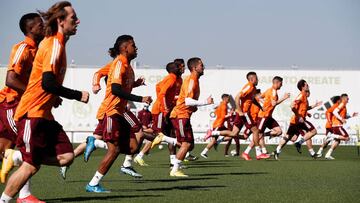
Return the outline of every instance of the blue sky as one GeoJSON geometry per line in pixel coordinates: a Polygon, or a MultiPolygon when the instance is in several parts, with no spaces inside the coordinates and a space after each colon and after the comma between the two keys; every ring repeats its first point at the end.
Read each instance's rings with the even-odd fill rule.
{"type": "MultiPolygon", "coordinates": [[[[211,1],[199,0],[193,1],[189,0],[175,1],[165,0],[143,1],[134,0],[130,1],[110,0],[103,1],[93,0],[71,1],[81,21],[77,35],[71,38],[67,46],[68,61],[75,60],[76,64],[93,65],[102,65],[110,60],[107,51],[113,44],[117,36],[124,34],[130,34],[134,36],[139,50],[138,62],[142,65],[163,65],[177,57],[188,58],[192,56],[201,56],[207,65],[213,65],[222,64],[226,66],[257,67],[289,67],[293,64],[303,67],[335,67],[360,68],[360,1],[354,0],[304,0],[300,1],[280,0],[211,1]]],[[[22,14],[35,11],[36,9],[45,10],[51,6],[55,1],[4,0],[0,2],[0,20],[2,29],[0,33],[0,64],[7,64],[11,46],[24,38],[18,27],[18,22],[22,14]]]]}

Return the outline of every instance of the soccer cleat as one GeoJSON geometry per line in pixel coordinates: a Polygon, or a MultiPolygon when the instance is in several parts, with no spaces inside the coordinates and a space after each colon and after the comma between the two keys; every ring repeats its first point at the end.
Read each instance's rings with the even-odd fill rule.
{"type": "Polygon", "coordinates": [[[321,158],[322,157],[322,153],[318,153],[316,154],[317,158],[321,158]]]}
{"type": "Polygon", "coordinates": [[[1,183],[5,183],[6,182],[6,178],[11,169],[14,167],[13,155],[15,151],[16,150],[10,149],[6,149],[8,150],[5,150],[4,156],[2,164],[2,166],[0,174],[1,183]]]}
{"type": "Polygon", "coordinates": [[[334,160],[335,158],[330,155],[331,156],[325,156],[325,159],[330,160],[334,160]]]}
{"type": "Polygon", "coordinates": [[[205,158],[203,159],[208,159],[208,155],[204,153],[199,154],[201,155],[201,157],[205,158]]]}
{"type": "Polygon", "coordinates": [[[328,143],[334,140],[334,137],[333,137],[329,135],[328,135],[325,140],[326,143],[328,143]]]}
{"type": "Polygon", "coordinates": [[[225,156],[227,158],[231,156],[228,154],[224,154],[224,158],[225,156]]]}
{"type": "Polygon", "coordinates": [[[257,160],[266,159],[270,158],[270,155],[269,154],[265,154],[263,153],[257,156],[256,157],[257,160]]]}
{"type": "Polygon", "coordinates": [[[274,156],[275,160],[279,160],[279,156],[280,154],[276,152],[278,151],[275,151],[271,154],[274,156]]]}
{"type": "Polygon", "coordinates": [[[211,137],[212,135],[212,131],[213,130],[209,129],[206,134],[204,138],[205,141],[211,137]]]}
{"type": "Polygon", "coordinates": [[[300,143],[296,142],[294,144],[297,150],[297,152],[301,154],[302,153],[301,149],[302,145],[300,143]]]}
{"type": "Polygon", "coordinates": [[[94,143],[95,141],[95,137],[91,136],[88,136],[86,140],[86,146],[84,154],[84,161],[87,162],[88,162],[90,156],[93,151],[95,151],[96,148],[94,143]]]}
{"type": "MultiPolygon", "coordinates": [[[[180,164],[179,167],[179,169],[187,169],[190,167],[180,164]]],[[[173,164],[170,164],[170,170],[172,170],[173,166],[173,164]]]]}
{"type": "Polygon", "coordinates": [[[152,142],[151,149],[155,147],[156,145],[160,144],[163,140],[164,134],[163,133],[159,133],[154,139],[152,142]]]}
{"type": "Polygon", "coordinates": [[[66,174],[69,167],[65,166],[61,167],[60,168],[60,174],[64,181],[66,178],[66,174]]]}
{"type": "Polygon", "coordinates": [[[30,195],[24,198],[17,198],[16,203],[45,203],[45,201],[42,201],[37,198],[31,194],[30,195]]]}
{"type": "Polygon", "coordinates": [[[317,159],[318,158],[318,154],[316,153],[312,155],[310,153],[310,155],[313,159],[317,159]]]}
{"type": "Polygon", "coordinates": [[[250,155],[244,152],[241,154],[241,158],[242,158],[247,161],[248,161],[252,160],[250,156],[248,156],[250,155]]]}
{"type": "Polygon", "coordinates": [[[127,167],[121,166],[120,171],[121,173],[129,175],[135,178],[142,178],[143,176],[135,171],[132,167],[127,167]]]}
{"type": "Polygon", "coordinates": [[[186,162],[189,161],[195,161],[199,158],[191,154],[188,155],[190,156],[185,157],[184,161],[186,162]]]}
{"type": "Polygon", "coordinates": [[[99,185],[91,186],[89,184],[87,185],[86,186],[86,192],[99,193],[111,193],[109,192],[111,191],[107,190],[98,184],[99,185]]]}
{"type": "Polygon", "coordinates": [[[170,172],[170,176],[173,177],[188,177],[188,175],[184,174],[184,172],[180,170],[178,170],[174,172],[172,171],[170,172]]]}
{"type": "Polygon", "coordinates": [[[134,162],[138,164],[140,166],[149,166],[143,159],[137,156],[134,158],[134,162]]]}

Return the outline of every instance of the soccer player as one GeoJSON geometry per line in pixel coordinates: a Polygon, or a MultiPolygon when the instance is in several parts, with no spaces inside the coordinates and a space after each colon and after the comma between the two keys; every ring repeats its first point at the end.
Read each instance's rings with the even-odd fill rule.
{"type": "Polygon", "coordinates": [[[322,145],[320,147],[317,153],[317,158],[321,158],[322,156],[323,149],[325,149],[331,141],[332,139],[331,137],[330,140],[328,135],[331,133],[333,133],[332,128],[332,120],[333,114],[332,114],[335,108],[337,108],[340,103],[341,99],[341,97],[339,96],[335,96],[331,98],[331,100],[333,104],[330,108],[328,108],[325,115],[326,115],[326,122],[325,129],[326,129],[324,141],[322,145]]]}
{"type": "MultiPolygon", "coordinates": [[[[156,86],[156,90],[157,98],[153,105],[152,111],[152,115],[153,121],[152,128],[155,135],[163,134],[171,137],[171,132],[172,126],[169,117],[171,111],[175,105],[175,97],[177,94],[178,83],[183,83],[182,82],[181,75],[183,74],[184,70],[180,65],[174,62],[167,63],[166,69],[169,74],[160,81],[156,86]],[[181,80],[179,82],[179,77],[181,80]]],[[[140,165],[146,165],[143,159],[144,149],[136,156],[135,161],[140,165]]],[[[173,145],[169,145],[170,159],[171,164],[175,157],[175,153],[173,145]]],[[[146,146],[145,150],[150,149],[145,145],[146,146]]],[[[154,144],[151,145],[154,146],[154,144]]]]}
{"type": "MultiPolygon", "coordinates": [[[[228,151],[232,141],[233,139],[235,142],[236,147],[235,150],[235,154],[232,156],[239,156],[240,150],[240,139],[237,137],[230,137],[230,139],[226,144],[224,149],[224,153],[225,157],[228,157],[228,151]]],[[[232,108],[227,116],[226,116],[225,120],[226,128],[231,131],[233,127],[235,118],[236,116],[235,110],[236,109],[232,108]]]]}
{"type": "Polygon", "coordinates": [[[46,38],[40,43],[38,51],[35,57],[32,70],[27,87],[18,105],[14,118],[17,123],[18,135],[17,146],[20,150],[24,162],[10,177],[1,198],[1,202],[9,202],[30,177],[36,174],[42,164],[59,166],[70,165],[74,158],[72,145],[69,140],[61,125],[55,121],[51,111],[52,108],[59,105],[61,101],[59,96],[87,103],[89,98],[89,93],[85,91],[79,91],[70,89],[62,86],[66,70],[66,57],[65,46],[70,37],[76,34],[77,27],[80,22],[74,10],[69,2],[63,1],[55,4],[46,12],[40,13],[45,21],[45,32],[46,38]]]}
{"type": "MultiPolygon", "coordinates": [[[[289,128],[286,135],[282,137],[276,149],[273,153],[276,160],[278,160],[279,155],[281,152],[281,150],[289,140],[293,140],[293,137],[296,136],[303,135],[300,141],[294,143],[298,152],[301,153],[301,144],[308,140],[311,141],[312,136],[316,135],[317,131],[314,126],[310,122],[306,120],[306,116],[308,116],[308,111],[321,105],[322,103],[321,101],[314,104],[310,106],[308,102],[308,98],[310,95],[309,85],[305,80],[301,79],[297,84],[297,87],[300,91],[300,93],[292,103],[291,108],[294,114],[291,119],[289,128]]],[[[309,152],[312,157],[315,157],[315,152],[312,148],[308,148],[309,152]]]]}
{"type": "Polygon", "coordinates": [[[250,109],[251,105],[254,103],[259,106],[261,106],[254,99],[256,92],[256,87],[258,83],[258,78],[255,72],[249,72],[246,76],[248,82],[237,95],[235,99],[236,105],[236,119],[232,131],[227,130],[223,131],[208,131],[208,135],[214,136],[221,135],[223,136],[238,137],[240,131],[244,124],[246,128],[250,129],[253,135],[253,139],[256,151],[256,159],[260,160],[261,159],[268,159],[270,155],[262,153],[261,149],[259,145],[259,130],[256,125],[255,121],[251,120],[250,109]]]}
{"type": "MultiPolygon", "coordinates": [[[[213,124],[213,126],[212,130],[223,130],[227,128],[224,125],[226,117],[228,110],[228,104],[230,100],[230,96],[227,94],[223,94],[221,97],[222,101],[220,103],[216,108],[215,112],[216,118],[213,124]]],[[[203,150],[200,155],[204,158],[207,159],[208,157],[207,153],[212,147],[217,145],[217,138],[219,137],[211,137],[211,141],[208,144],[203,150]]]]}
{"type": "MultiPolygon", "coordinates": [[[[26,88],[29,79],[33,61],[38,48],[38,45],[44,36],[44,26],[41,17],[38,13],[29,13],[22,16],[19,23],[20,29],[24,35],[25,39],[13,46],[10,57],[10,60],[7,72],[6,81],[6,86],[0,92],[0,160],[2,160],[5,153],[6,158],[2,161],[1,182],[4,183],[9,169],[13,164],[17,166],[21,165],[22,161],[21,152],[17,150],[12,150],[15,146],[17,137],[17,130],[13,116],[20,99],[26,88]]],[[[42,202],[32,195],[31,196],[29,182],[28,180],[19,192],[19,198],[16,200],[25,202],[32,201],[42,202]]]]}
{"type": "Polygon", "coordinates": [[[99,183],[103,177],[108,171],[120,153],[129,154],[133,154],[138,149],[138,145],[131,132],[131,126],[126,119],[127,119],[126,110],[127,100],[151,104],[152,100],[150,96],[143,97],[131,94],[131,92],[135,82],[135,75],[130,63],[137,55],[137,49],[133,37],[129,35],[122,35],[117,38],[113,48],[110,49],[111,55],[116,55],[115,59],[112,63],[108,76],[105,98],[101,105],[105,107],[104,129],[103,138],[107,144],[108,148],[107,152],[100,164],[93,178],[86,187],[86,192],[95,192],[100,193],[109,191],[105,190],[99,183]]]}
{"type": "Polygon", "coordinates": [[[325,156],[325,158],[331,160],[335,159],[335,158],[331,156],[336,147],[339,145],[340,141],[347,141],[349,140],[349,136],[345,129],[343,127],[344,124],[346,124],[346,119],[347,119],[358,116],[357,112],[353,113],[351,116],[347,114],[347,110],[346,106],[349,101],[349,98],[347,94],[342,94],[341,97],[341,101],[339,105],[333,110],[332,115],[333,113],[332,122],[332,133],[328,135],[330,137],[334,139],[335,139],[335,141],[332,145],[330,149],[328,151],[325,156]]]}
{"type": "MultiPolygon", "coordinates": [[[[259,112],[257,120],[257,124],[260,132],[260,137],[262,148],[262,153],[267,153],[265,146],[264,140],[264,136],[276,137],[281,135],[282,131],[279,125],[276,120],[271,116],[276,106],[278,105],[290,97],[290,93],[286,93],[280,100],[278,97],[278,91],[282,86],[283,78],[279,77],[280,76],[275,76],[272,81],[272,86],[264,92],[261,96],[263,103],[263,110],[259,112]],[[270,131],[265,133],[266,128],[270,129],[270,131]]],[[[251,150],[254,143],[252,142],[242,154],[241,157],[247,160],[251,159],[249,155],[250,150],[251,150]]]]}

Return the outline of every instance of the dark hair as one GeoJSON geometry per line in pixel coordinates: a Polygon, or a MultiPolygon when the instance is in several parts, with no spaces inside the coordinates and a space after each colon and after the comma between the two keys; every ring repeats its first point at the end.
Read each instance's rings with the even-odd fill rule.
{"type": "Polygon", "coordinates": [[[256,73],[254,72],[248,72],[246,76],[246,77],[248,80],[251,75],[256,75],[256,73]]]}
{"type": "Polygon", "coordinates": [[[221,98],[223,99],[227,97],[231,97],[230,96],[229,94],[222,94],[221,98]]]}
{"type": "Polygon", "coordinates": [[[330,99],[334,104],[338,102],[339,101],[341,97],[339,96],[334,96],[331,98],[330,99]]]}
{"type": "Polygon", "coordinates": [[[261,93],[261,89],[256,89],[256,94],[260,94],[261,93]]]}
{"type": "Polygon", "coordinates": [[[178,70],[178,64],[175,63],[175,62],[171,62],[166,65],[166,69],[168,73],[172,73],[177,74],[178,70]]]}
{"type": "Polygon", "coordinates": [[[283,80],[283,78],[279,76],[275,76],[272,81],[278,80],[276,81],[282,82],[283,80]]]}
{"type": "Polygon", "coordinates": [[[38,17],[42,18],[41,17],[40,14],[36,13],[28,13],[24,15],[20,18],[19,25],[20,29],[24,35],[27,35],[27,29],[28,23],[38,17]]]}
{"type": "Polygon", "coordinates": [[[304,87],[307,82],[303,79],[302,78],[299,82],[298,80],[297,87],[300,91],[301,91],[303,87],[304,87]]]}
{"type": "Polygon", "coordinates": [[[180,58],[178,58],[174,60],[174,63],[179,64],[177,65],[185,64],[185,63],[184,59],[180,58]]]}
{"type": "Polygon", "coordinates": [[[344,93],[340,95],[342,96],[340,97],[348,97],[348,94],[344,93]]]}
{"type": "Polygon", "coordinates": [[[51,7],[46,12],[38,11],[45,21],[45,26],[44,24],[45,30],[45,34],[46,36],[50,36],[55,35],[58,30],[57,18],[64,20],[67,15],[67,13],[65,9],[64,8],[72,5],[70,2],[66,1],[62,1],[56,3],[51,7]]]}
{"type": "Polygon", "coordinates": [[[120,54],[120,48],[125,42],[129,42],[127,41],[133,40],[133,37],[129,35],[122,35],[117,38],[115,43],[113,47],[108,50],[109,55],[113,58],[118,57],[116,56],[120,54]]]}
{"type": "Polygon", "coordinates": [[[198,57],[192,57],[194,58],[190,58],[187,62],[188,69],[191,71],[197,64],[198,66],[199,61],[200,61],[202,60],[198,57]]]}

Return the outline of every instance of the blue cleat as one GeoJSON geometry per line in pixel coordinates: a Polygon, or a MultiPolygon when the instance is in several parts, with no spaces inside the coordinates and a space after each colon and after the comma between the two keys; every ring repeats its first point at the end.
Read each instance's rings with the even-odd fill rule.
{"type": "Polygon", "coordinates": [[[88,162],[90,156],[93,151],[95,151],[96,148],[94,142],[95,142],[95,138],[92,136],[88,136],[86,140],[86,148],[84,154],[84,161],[87,162],[88,162]]]}
{"type": "Polygon", "coordinates": [[[129,175],[135,178],[142,178],[142,175],[138,173],[131,167],[127,167],[121,166],[120,171],[121,173],[129,175]]]}
{"type": "Polygon", "coordinates": [[[110,191],[105,189],[101,186],[99,184],[94,186],[90,186],[88,183],[86,186],[86,192],[99,193],[110,193],[110,191]]]}

